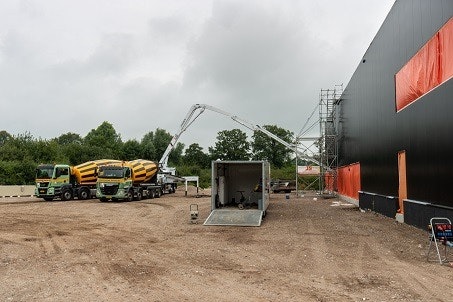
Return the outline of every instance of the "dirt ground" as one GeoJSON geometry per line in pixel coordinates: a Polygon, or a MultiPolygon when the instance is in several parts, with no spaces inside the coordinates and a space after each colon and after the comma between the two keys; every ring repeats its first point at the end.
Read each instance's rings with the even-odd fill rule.
{"type": "Polygon", "coordinates": [[[266,217],[260,227],[223,227],[202,225],[210,212],[210,192],[200,191],[201,197],[195,199],[196,191],[193,187],[186,198],[182,187],[175,194],[165,195],[160,198],[126,203],[102,203],[96,200],[62,202],[58,201],[47,202],[33,198],[0,198],[0,296],[2,301],[453,301],[453,268],[426,260],[428,238],[426,232],[371,212],[362,212],[355,206],[341,202],[337,199],[322,199],[314,200],[314,196],[284,198],[286,194],[272,194],[266,217]],[[197,204],[199,209],[199,224],[190,223],[189,204],[197,204]]]}

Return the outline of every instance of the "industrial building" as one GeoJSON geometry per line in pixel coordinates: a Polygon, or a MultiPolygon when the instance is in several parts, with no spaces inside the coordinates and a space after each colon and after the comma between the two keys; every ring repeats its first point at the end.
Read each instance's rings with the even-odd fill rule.
{"type": "Polygon", "coordinates": [[[335,134],[337,160],[336,185],[339,193],[358,200],[360,207],[369,209],[391,217],[402,217],[406,223],[425,229],[432,216],[453,217],[453,83],[451,79],[453,75],[453,0],[397,0],[358,65],[349,82],[344,88],[340,97],[332,100],[332,126],[323,128],[324,134],[335,134]]]}

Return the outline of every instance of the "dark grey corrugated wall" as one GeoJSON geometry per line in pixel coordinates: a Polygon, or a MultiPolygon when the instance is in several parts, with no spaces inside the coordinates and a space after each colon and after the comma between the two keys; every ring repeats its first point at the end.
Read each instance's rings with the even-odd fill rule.
{"type": "Polygon", "coordinates": [[[453,0],[397,0],[378,33],[372,42],[345,89],[339,108],[339,117],[340,145],[339,150],[340,166],[356,162],[361,162],[361,174],[362,190],[383,195],[398,196],[398,170],[397,155],[399,150],[406,150],[407,168],[408,198],[422,201],[453,206],[453,80],[448,81],[397,114],[395,108],[395,87],[394,76],[401,68],[453,15],[453,0]]]}

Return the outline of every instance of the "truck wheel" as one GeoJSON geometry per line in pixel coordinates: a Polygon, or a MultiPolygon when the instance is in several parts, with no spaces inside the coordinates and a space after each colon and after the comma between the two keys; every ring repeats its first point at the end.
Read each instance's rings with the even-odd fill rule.
{"type": "Polygon", "coordinates": [[[162,193],[161,189],[156,189],[155,193],[155,197],[158,198],[160,198],[162,194],[162,193]]]}
{"type": "Polygon", "coordinates": [[[126,197],[126,201],[130,202],[131,201],[133,200],[133,191],[131,190],[129,191],[128,192],[126,197]]]}
{"type": "Polygon", "coordinates": [[[80,200],[85,200],[90,198],[91,197],[90,194],[89,190],[84,188],[79,191],[78,198],[80,200]]]}
{"type": "Polygon", "coordinates": [[[137,193],[137,195],[135,199],[137,201],[143,200],[142,199],[142,192],[140,189],[137,193]]]}
{"type": "Polygon", "coordinates": [[[153,199],[154,199],[154,190],[150,189],[148,189],[147,192],[148,198],[153,199]]]}
{"type": "Polygon", "coordinates": [[[61,200],[63,201],[67,201],[72,199],[73,197],[72,192],[68,189],[66,189],[62,191],[61,196],[61,200]]]}
{"type": "Polygon", "coordinates": [[[103,197],[102,196],[99,200],[102,202],[106,202],[107,200],[107,198],[103,197]]]}

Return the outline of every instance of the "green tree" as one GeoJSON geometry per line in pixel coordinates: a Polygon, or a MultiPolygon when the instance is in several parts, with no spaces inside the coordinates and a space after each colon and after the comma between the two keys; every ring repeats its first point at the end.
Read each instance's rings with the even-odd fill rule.
{"type": "MultiPolygon", "coordinates": [[[[253,155],[252,158],[256,160],[266,160],[270,162],[274,167],[281,168],[291,160],[291,154],[294,152],[279,142],[273,139],[264,133],[260,131],[255,131],[252,137],[252,143],[251,143],[253,155]]],[[[291,143],[294,139],[294,134],[291,132],[275,125],[266,125],[262,127],[286,142],[291,143]]]]}
{"type": "Polygon", "coordinates": [[[171,140],[171,134],[167,132],[167,131],[163,129],[157,128],[155,133],[154,134],[154,138],[153,143],[154,141],[154,146],[156,149],[156,154],[159,159],[164,153],[167,148],[167,147],[171,140]]]}
{"type": "Polygon", "coordinates": [[[21,185],[32,184],[34,183],[34,179],[36,167],[36,163],[28,159],[23,161],[0,161],[0,185],[21,185]]]}
{"type": "Polygon", "coordinates": [[[144,135],[140,143],[142,151],[142,157],[143,159],[152,160],[156,160],[157,156],[156,155],[156,149],[154,145],[154,133],[151,131],[144,135]]]}
{"type": "Polygon", "coordinates": [[[184,144],[178,142],[171,152],[170,153],[168,161],[172,163],[174,165],[179,165],[181,162],[183,157],[182,155],[184,148],[184,144]]]}
{"type": "Polygon", "coordinates": [[[0,132],[0,147],[4,145],[8,140],[12,138],[12,137],[7,131],[3,130],[1,131],[0,132]]]}
{"type": "Polygon", "coordinates": [[[114,128],[111,124],[105,121],[97,128],[90,131],[84,139],[84,143],[90,147],[89,149],[91,154],[91,160],[103,158],[110,158],[115,159],[119,157],[122,144],[121,138],[114,128]]]}
{"type": "MultiPolygon", "coordinates": [[[[157,128],[154,134],[153,139],[153,143],[155,150],[155,161],[160,160],[166,150],[172,139],[172,135],[164,129],[157,128]]],[[[182,155],[184,148],[184,144],[178,142],[173,148],[173,150],[171,151],[167,160],[175,165],[181,161],[182,155]]]]}
{"type": "Polygon", "coordinates": [[[81,144],[83,143],[83,138],[78,134],[77,134],[69,132],[68,133],[60,135],[59,137],[54,139],[57,143],[63,146],[63,145],[67,145],[76,143],[81,144]]]}
{"type": "Polygon", "coordinates": [[[129,161],[130,160],[142,158],[142,147],[140,143],[136,140],[128,140],[122,145],[121,159],[129,161]]]}
{"type": "Polygon", "coordinates": [[[177,166],[177,170],[180,176],[181,175],[187,176],[194,175],[199,176],[199,186],[202,188],[206,188],[210,186],[211,184],[211,169],[202,169],[200,166],[196,165],[183,165],[181,166],[177,166]]]}
{"type": "Polygon", "coordinates": [[[209,147],[209,151],[211,158],[215,159],[226,160],[249,160],[250,156],[250,144],[247,140],[247,136],[244,132],[239,129],[234,129],[232,130],[226,130],[218,132],[217,139],[214,147],[209,147]]]}
{"type": "Polygon", "coordinates": [[[21,150],[19,146],[18,147],[15,138],[13,137],[5,142],[1,147],[0,150],[0,161],[13,161],[23,159],[25,154],[25,150],[21,150]]]}
{"type": "Polygon", "coordinates": [[[0,133],[2,137],[2,144],[0,144],[0,184],[7,185],[11,185],[34,184],[34,179],[35,171],[37,163],[52,162],[59,158],[61,155],[60,149],[58,144],[52,141],[42,140],[43,139],[36,140],[28,132],[15,136],[11,136],[5,132],[0,133]]]}
{"type": "Polygon", "coordinates": [[[44,140],[40,139],[34,141],[30,143],[29,152],[29,159],[37,163],[46,163],[59,162],[63,162],[66,158],[63,153],[63,150],[60,145],[53,140],[44,140]]]}
{"type": "Polygon", "coordinates": [[[167,131],[163,129],[157,128],[155,132],[153,141],[155,149],[157,159],[160,159],[164,153],[172,138],[171,134],[167,132],[167,131]]]}
{"type": "Polygon", "coordinates": [[[203,152],[203,148],[197,143],[193,143],[185,150],[184,161],[185,164],[190,165],[195,165],[204,168],[209,168],[209,155],[203,152]]]}
{"type": "Polygon", "coordinates": [[[26,132],[17,136],[13,136],[6,140],[0,149],[0,160],[5,161],[22,161],[28,159],[32,159],[33,157],[32,151],[33,147],[34,139],[30,133],[26,132]]]}
{"type": "Polygon", "coordinates": [[[67,163],[71,165],[76,165],[92,160],[91,156],[91,150],[92,148],[87,145],[83,144],[74,143],[70,143],[61,147],[66,160],[61,161],[61,163],[67,163]]]}

